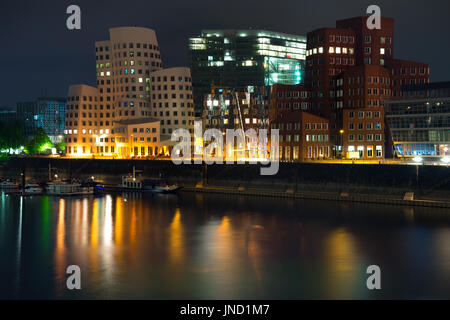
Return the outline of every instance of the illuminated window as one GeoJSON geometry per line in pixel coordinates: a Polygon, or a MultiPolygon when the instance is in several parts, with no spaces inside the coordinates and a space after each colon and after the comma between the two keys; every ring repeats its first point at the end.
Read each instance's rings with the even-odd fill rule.
{"type": "Polygon", "coordinates": [[[336,54],[340,54],[341,52],[341,47],[336,47],[336,54]]]}
{"type": "Polygon", "coordinates": [[[382,157],[382,146],[376,146],[376,157],[382,157]]]}

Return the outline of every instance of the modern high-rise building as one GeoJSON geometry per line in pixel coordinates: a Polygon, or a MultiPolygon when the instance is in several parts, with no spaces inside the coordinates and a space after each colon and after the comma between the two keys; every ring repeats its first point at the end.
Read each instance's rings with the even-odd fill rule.
{"type": "Polygon", "coordinates": [[[201,113],[205,94],[211,93],[212,86],[235,88],[245,88],[249,86],[258,86],[271,85],[276,83],[291,84],[298,84],[303,82],[306,44],[306,37],[270,31],[249,29],[251,30],[202,30],[199,36],[189,38],[189,57],[194,89],[194,101],[196,108],[196,112],[201,113]]]}
{"type": "Polygon", "coordinates": [[[119,27],[109,29],[109,40],[95,42],[96,62],[97,88],[84,85],[70,86],[68,100],[68,108],[66,118],[66,153],[70,156],[140,157],[167,154],[174,143],[170,139],[172,131],[177,128],[193,129],[193,110],[191,76],[189,68],[177,68],[163,69],[158,43],[154,30],[140,27],[119,27]],[[161,125],[155,125],[155,121],[159,121],[161,125]]]}
{"type": "Polygon", "coordinates": [[[394,154],[399,157],[415,157],[420,156],[429,158],[450,157],[450,82],[439,82],[435,83],[409,85],[403,86],[400,97],[395,100],[388,101],[386,105],[386,123],[390,131],[393,143],[394,150],[394,154]]]}
{"type": "Polygon", "coordinates": [[[362,159],[376,159],[385,157],[385,136],[383,126],[385,102],[396,96],[402,84],[419,83],[428,83],[429,69],[427,64],[394,59],[393,51],[394,45],[394,21],[390,18],[381,18],[381,29],[368,29],[366,25],[367,17],[357,17],[336,21],[336,28],[323,28],[307,33],[307,50],[305,84],[311,91],[311,101],[310,110],[314,113],[330,119],[331,141],[333,145],[333,155],[346,157],[350,154],[362,159]],[[374,119],[373,115],[380,115],[374,119]],[[377,126],[380,121],[382,126],[377,126]],[[371,115],[369,119],[365,117],[371,115]]]}
{"type": "Polygon", "coordinates": [[[9,125],[13,123],[17,118],[17,111],[16,106],[0,106],[0,125],[4,126],[5,125],[9,125]]]}
{"type": "Polygon", "coordinates": [[[17,119],[24,123],[24,134],[29,137],[32,136],[37,128],[43,128],[53,143],[57,143],[61,141],[63,137],[65,126],[66,98],[45,97],[41,97],[34,101],[24,102],[18,102],[17,104],[16,111],[17,119]]]}

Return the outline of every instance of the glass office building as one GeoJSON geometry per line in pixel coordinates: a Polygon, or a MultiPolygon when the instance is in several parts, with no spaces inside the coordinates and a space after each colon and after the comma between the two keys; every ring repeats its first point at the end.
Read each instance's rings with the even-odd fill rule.
{"type": "Polygon", "coordinates": [[[66,98],[59,98],[41,97],[34,101],[26,102],[17,102],[17,119],[23,122],[26,136],[32,136],[37,128],[43,128],[53,143],[57,143],[61,141],[64,133],[65,124],[66,102],[66,98]]]}
{"type": "Polygon", "coordinates": [[[434,83],[406,86],[402,88],[402,99],[400,100],[385,102],[385,115],[386,123],[390,131],[396,155],[402,157],[414,157],[418,156],[431,157],[445,157],[450,155],[450,82],[442,82],[438,83],[434,83]]]}
{"type": "Polygon", "coordinates": [[[271,85],[276,83],[289,84],[298,84],[303,83],[306,43],[306,37],[269,31],[251,30],[202,30],[200,36],[189,38],[189,55],[194,93],[194,100],[196,111],[200,113],[203,103],[203,98],[206,94],[211,93],[211,87],[242,88],[249,86],[258,86],[271,85]]]}

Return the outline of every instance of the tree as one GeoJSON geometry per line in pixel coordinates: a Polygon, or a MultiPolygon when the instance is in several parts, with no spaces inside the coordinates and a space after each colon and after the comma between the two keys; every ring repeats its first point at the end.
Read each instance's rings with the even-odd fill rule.
{"type": "Polygon", "coordinates": [[[34,133],[33,137],[29,142],[27,146],[27,149],[28,153],[33,154],[37,154],[43,152],[52,148],[53,144],[47,134],[43,128],[37,128],[34,133]]]}

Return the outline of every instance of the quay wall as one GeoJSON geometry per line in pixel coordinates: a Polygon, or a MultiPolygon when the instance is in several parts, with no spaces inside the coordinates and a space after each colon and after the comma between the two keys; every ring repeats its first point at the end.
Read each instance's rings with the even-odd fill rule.
{"type": "Polygon", "coordinates": [[[51,169],[51,176],[57,175],[61,178],[87,179],[91,177],[106,184],[120,184],[121,176],[131,173],[134,168],[146,178],[163,177],[169,181],[177,183],[188,188],[192,188],[200,183],[204,186],[212,186],[237,189],[241,188],[266,190],[278,192],[323,192],[354,195],[374,195],[393,198],[403,197],[406,192],[414,192],[416,197],[423,199],[434,199],[450,201],[450,168],[443,166],[358,164],[280,163],[278,174],[271,176],[260,176],[260,165],[239,164],[229,165],[175,165],[169,160],[75,159],[59,158],[14,158],[0,162],[0,178],[20,179],[20,174],[25,170],[26,179],[41,181],[47,181],[49,176],[49,164],[51,169]]]}

